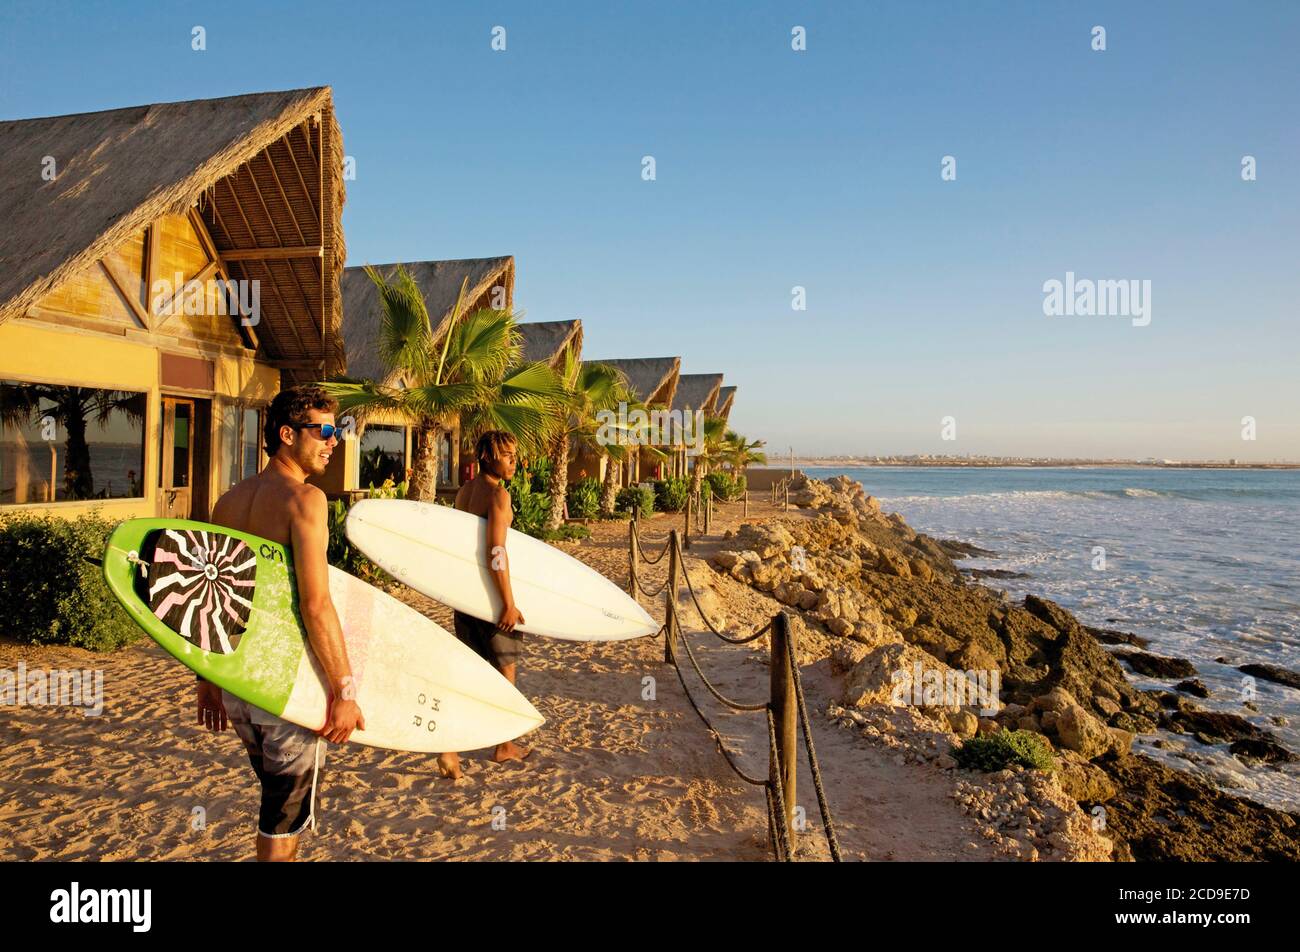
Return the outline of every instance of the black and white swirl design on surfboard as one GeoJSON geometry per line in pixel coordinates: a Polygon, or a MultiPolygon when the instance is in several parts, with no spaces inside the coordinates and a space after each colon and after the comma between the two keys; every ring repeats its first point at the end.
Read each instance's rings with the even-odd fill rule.
{"type": "Polygon", "coordinates": [[[165,529],[158,535],[149,570],[148,603],[152,612],[170,628],[204,651],[230,654],[245,629],[252,606],[257,561],[255,552],[243,542],[221,533],[165,529]]]}

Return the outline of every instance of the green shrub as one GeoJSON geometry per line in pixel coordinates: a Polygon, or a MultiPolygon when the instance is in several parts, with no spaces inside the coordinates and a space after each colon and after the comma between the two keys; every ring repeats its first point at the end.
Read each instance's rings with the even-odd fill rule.
{"type": "Polygon", "coordinates": [[[373,483],[368,484],[367,497],[371,499],[407,499],[408,482],[404,481],[395,484],[393,479],[389,478],[384,480],[380,486],[376,487],[373,483]]]}
{"type": "MultiPolygon", "coordinates": [[[[349,504],[337,499],[330,502],[328,508],[328,526],[329,538],[327,550],[327,559],[330,564],[371,584],[389,582],[393,580],[377,566],[363,555],[361,551],[351,544],[347,537],[345,527],[349,504]]],[[[392,498],[372,496],[369,498],[392,498]]],[[[401,484],[404,492],[405,484],[401,484]]]]}
{"type": "Polygon", "coordinates": [[[587,477],[578,481],[569,488],[567,500],[569,517],[576,519],[595,519],[599,514],[599,509],[601,488],[599,483],[595,478],[587,477]]]}
{"type": "Polygon", "coordinates": [[[530,475],[530,487],[532,492],[539,493],[548,493],[553,465],[552,461],[547,457],[539,457],[530,461],[525,465],[521,465],[520,469],[527,469],[530,475]]]}
{"type": "Polygon", "coordinates": [[[713,492],[711,483],[706,479],[702,479],[700,487],[700,504],[702,505],[706,503],[712,498],[713,492]]]}
{"type": "Polygon", "coordinates": [[[678,512],[685,508],[689,487],[688,480],[683,477],[671,477],[667,479],[658,481],[654,484],[655,508],[665,512],[678,512]]]}
{"type": "Polygon", "coordinates": [[[591,532],[587,527],[577,524],[564,524],[557,529],[542,531],[539,537],[545,541],[570,541],[590,538],[591,532]]]}
{"type": "Polygon", "coordinates": [[[631,518],[631,513],[625,510],[616,509],[611,513],[603,513],[599,514],[599,518],[603,520],[616,521],[629,521],[631,518]]]}
{"type": "Polygon", "coordinates": [[[738,498],[742,497],[747,490],[747,477],[743,474],[735,478],[736,483],[737,497],[738,498]]]}
{"type": "Polygon", "coordinates": [[[626,512],[635,509],[638,518],[647,518],[653,513],[655,504],[655,494],[650,488],[638,486],[630,486],[622,489],[618,492],[616,499],[616,509],[626,512]]]}
{"type": "Polygon", "coordinates": [[[534,476],[522,468],[505,484],[511,497],[514,519],[512,527],[521,532],[536,537],[543,531],[550,507],[550,498],[546,492],[544,482],[539,486],[534,476]]]}
{"type": "Polygon", "coordinates": [[[740,498],[743,491],[738,480],[729,473],[722,472],[708,473],[705,478],[705,484],[710,487],[715,497],[722,501],[729,502],[740,498]]]}
{"type": "Polygon", "coordinates": [[[971,738],[952,753],[960,767],[990,772],[1002,770],[1014,764],[1041,770],[1050,770],[1054,764],[1052,752],[1040,735],[1027,731],[1003,731],[971,738]]]}
{"type": "Polygon", "coordinates": [[[24,643],[69,645],[100,652],[123,647],[145,634],[128,616],[106,586],[101,568],[84,560],[86,556],[100,561],[114,525],[94,513],[70,520],[48,515],[16,514],[0,517],[0,624],[0,633],[24,643]]]}

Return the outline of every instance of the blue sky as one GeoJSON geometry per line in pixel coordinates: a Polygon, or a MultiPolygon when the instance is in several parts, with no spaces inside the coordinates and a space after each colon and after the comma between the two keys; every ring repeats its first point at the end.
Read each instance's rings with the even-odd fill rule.
{"type": "Polygon", "coordinates": [[[1300,339],[1296,287],[1300,225],[1300,3],[1041,3],[585,3],[257,4],[7,3],[0,14],[0,117],[20,118],[323,84],[333,86],[346,152],[357,160],[344,217],[350,263],[515,254],[518,302],[526,320],[584,319],[587,357],[682,356],[684,372],[720,372],[740,388],[732,424],[783,453],[987,453],[1300,459],[1300,339]],[[1042,284],[1070,272],[1081,278],[1151,280],[1151,324],[1140,328],[1124,317],[1045,317],[1042,284]],[[1258,180],[1242,182],[1242,156],[1257,158],[1258,180]],[[793,26],[807,27],[807,51],[791,51],[793,26]],[[206,28],[207,51],[190,50],[192,26],[206,28]],[[942,156],[956,157],[957,180],[941,181],[942,156]],[[495,25],[506,27],[506,52],[489,48],[495,25]],[[656,158],[657,180],[641,180],[642,156],[656,158]],[[792,287],[806,287],[807,310],[791,309],[792,287]],[[1091,50],[1093,26],[1106,27],[1106,51],[1091,50]],[[956,441],[941,440],[941,419],[956,418],[956,441]],[[1256,440],[1241,440],[1243,416],[1256,418],[1256,440]]]}

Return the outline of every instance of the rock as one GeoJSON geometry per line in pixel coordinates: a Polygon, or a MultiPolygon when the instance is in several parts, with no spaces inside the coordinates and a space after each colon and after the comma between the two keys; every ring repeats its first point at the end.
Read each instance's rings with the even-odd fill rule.
{"type": "Polygon", "coordinates": [[[1115,784],[1103,770],[1087,762],[1076,762],[1062,758],[1057,761],[1055,775],[1062,790],[1077,801],[1088,803],[1104,802],[1113,798],[1117,792],[1115,784]]]}
{"type": "Polygon", "coordinates": [[[1240,740],[1256,740],[1276,742],[1276,738],[1271,733],[1256,726],[1244,718],[1234,714],[1199,709],[1189,705],[1168,715],[1168,721],[1183,731],[1204,738],[1203,742],[1209,744],[1240,740]]]}
{"type": "Polygon", "coordinates": [[[714,554],[709,561],[713,565],[725,571],[731,569],[744,561],[742,554],[736,551],[725,550],[714,554]]]}
{"type": "Polygon", "coordinates": [[[1112,748],[1114,741],[1107,727],[1095,717],[1077,706],[1067,707],[1059,713],[1056,729],[1061,745],[1077,752],[1090,760],[1106,752],[1112,748]]]}
{"type": "Polygon", "coordinates": [[[1093,704],[1102,714],[1107,719],[1113,717],[1121,712],[1120,706],[1116,701],[1100,696],[1093,697],[1093,704]]]}
{"type": "Polygon", "coordinates": [[[1130,753],[1136,735],[1134,732],[1122,729],[1118,727],[1108,727],[1112,740],[1112,749],[1114,753],[1120,756],[1124,756],[1130,753]]]}
{"type": "Polygon", "coordinates": [[[690,583],[690,587],[683,585],[678,595],[678,609],[685,625],[699,623],[699,612],[703,613],[713,627],[724,631],[726,627],[726,615],[720,598],[713,587],[714,576],[703,565],[691,564],[686,569],[690,583]],[[695,599],[692,595],[692,589],[698,601],[698,613],[695,599]]]}
{"type": "Polygon", "coordinates": [[[788,606],[798,606],[802,595],[809,594],[798,582],[784,581],[774,587],[772,594],[779,602],[788,606]]]}
{"type": "Polygon", "coordinates": [[[977,735],[987,735],[999,732],[1000,727],[996,721],[990,718],[978,718],[977,735]]]}
{"type": "Polygon", "coordinates": [[[1124,644],[1144,648],[1148,646],[1149,640],[1132,634],[1110,629],[1105,629],[1085,626],[1085,631],[1104,644],[1124,644]]]}
{"type": "Polygon", "coordinates": [[[843,618],[834,617],[825,622],[828,629],[834,634],[841,637],[847,637],[851,635],[854,630],[854,625],[843,618]]]}
{"type": "Polygon", "coordinates": [[[927,583],[932,581],[934,577],[934,572],[928,563],[921,559],[910,559],[909,564],[911,575],[927,583]]]}
{"type": "Polygon", "coordinates": [[[800,578],[801,583],[805,589],[815,593],[823,591],[826,587],[826,582],[821,576],[814,572],[805,571],[800,578]]]}
{"type": "Polygon", "coordinates": [[[1030,712],[1045,711],[1059,713],[1067,708],[1080,707],[1078,701],[1065,689],[1058,686],[1044,695],[1033,699],[1029,705],[1030,712]]]}
{"type": "Polygon", "coordinates": [[[1115,652],[1113,656],[1124,661],[1137,673],[1150,677],[1162,679],[1187,678],[1195,676],[1197,672],[1192,664],[1184,659],[1159,656],[1145,652],[1115,652]]]}
{"type": "Polygon", "coordinates": [[[1237,667],[1242,673],[1300,690],[1300,673],[1271,664],[1250,663],[1237,667]]]}
{"type": "Polygon", "coordinates": [[[1177,690],[1202,698],[1208,698],[1210,693],[1208,689],[1203,682],[1198,679],[1193,678],[1180,682],[1176,687],[1177,690]]]}
{"type": "Polygon", "coordinates": [[[1230,752],[1246,763],[1261,762],[1269,764],[1280,763],[1290,763],[1297,760],[1296,756],[1275,742],[1267,739],[1242,739],[1233,742],[1229,748],[1230,752]]]}
{"type": "Polygon", "coordinates": [[[798,608],[805,610],[810,610],[816,607],[817,599],[817,593],[805,589],[798,597],[798,608]]]}
{"type": "Polygon", "coordinates": [[[910,578],[912,574],[910,564],[907,559],[897,553],[890,550],[880,550],[879,559],[877,565],[880,571],[901,578],[910,578]]]}
{"type": "MultiPolygon", "coordinates": [[[[904,643],[884,645],[868,652],[848,673],[841,695],[843,704],[850,707],[861,707],[871,704],[893,705],[896,699],[906,705],[911,705],[914,699],[913,682],[917,663],[923,672],[932,671],[946,672],[946,667],[920,649],[904,643]]],[[[924,681],[917,689],[923,698],[924,681]]]]}
{"type": "Polygon", "coordinates": [[[837,674],[848,672],[870,653],[870,648],[855,641],[842,641],[835,644],[830,657],[832,672],[837,674]]]}
{"type": "Polygon", "coordinates": [[[961,737],[971,737],[975,735],[979,727],[979,719],[968,711],[960,710],[945,712],[945,716],[954,733],[961,737]]]}

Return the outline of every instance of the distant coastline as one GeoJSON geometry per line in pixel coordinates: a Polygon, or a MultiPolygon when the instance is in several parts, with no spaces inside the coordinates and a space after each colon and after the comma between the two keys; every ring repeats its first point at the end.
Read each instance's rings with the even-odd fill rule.
{"type": "MultiPolygon", "coordinates": [[[[796,467],[917,467],[1012,468],[1101,468],[1128,469],[1189,469],[1286,470],[1300,469],[1300,462],[1255,462],[1231,460],[1184,461],[1166,460],[1062,459],[1003,457],[796,457],[794,463],[796,467]]],[[[776,460],[763,467],[750,467],[776,469],[789,468],[789,462],[776,460]]]]}

